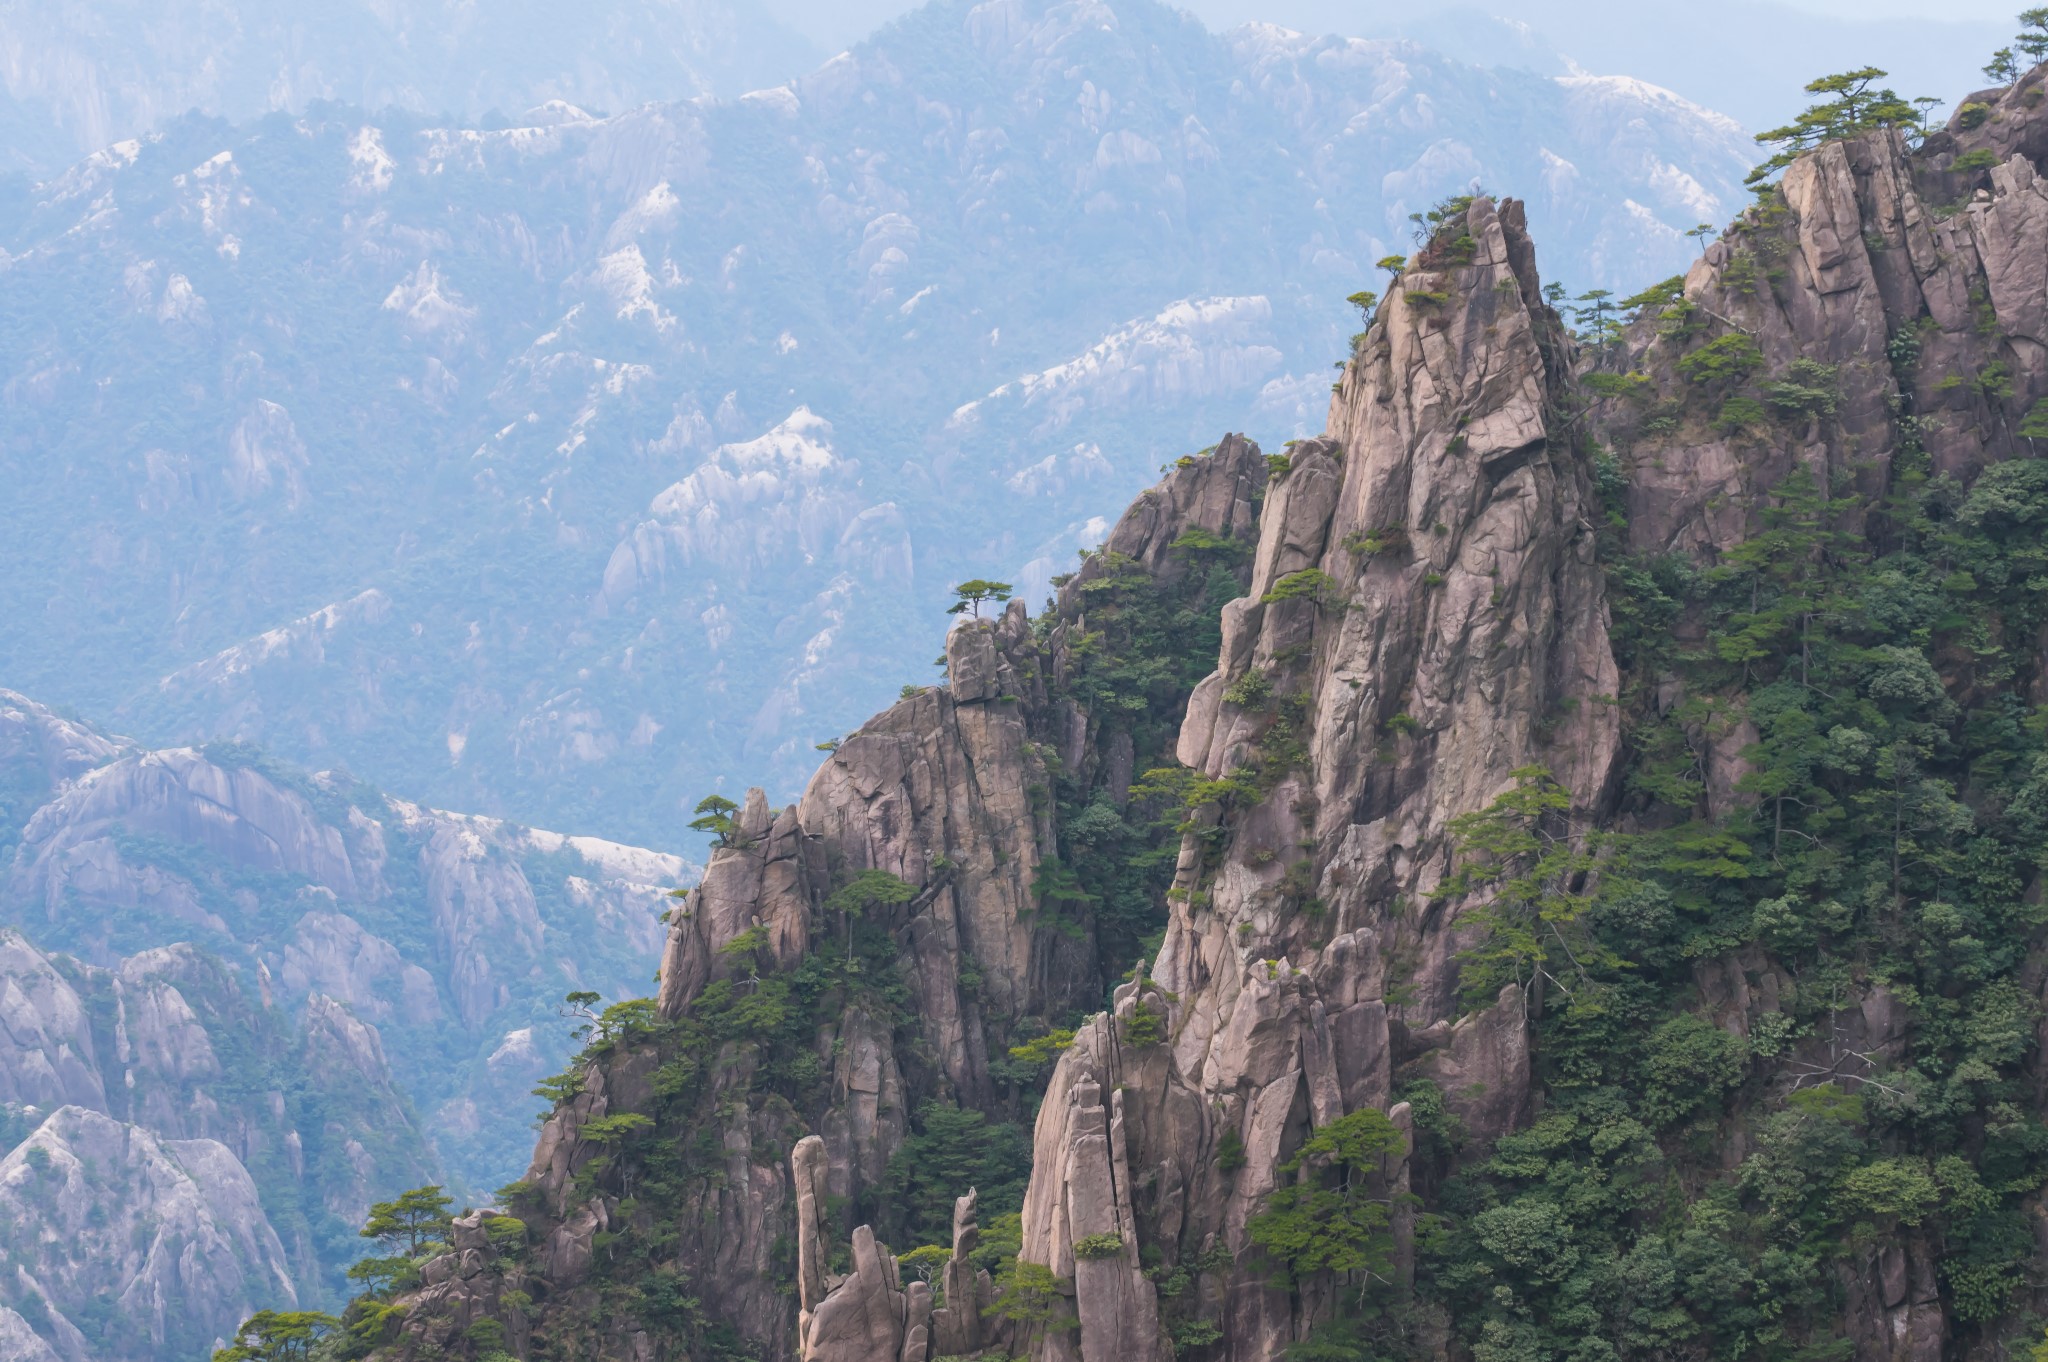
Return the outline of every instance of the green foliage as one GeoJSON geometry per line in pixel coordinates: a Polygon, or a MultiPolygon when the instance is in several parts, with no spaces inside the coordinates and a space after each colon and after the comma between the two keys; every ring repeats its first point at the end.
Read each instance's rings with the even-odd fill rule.
{"type": "Polygon", "coordinates": [[[309,1362],[318,1343],[341,1325],[336,1317],[319,1312],[263,1310],[243,1322],[230,1346],[212,1352],[213,1362],[309,1362]]]}
{"type": "Polygon", "coordinates": [[[950,1242],[954,1200],[971,1187],[977,1190],[982,1215],[996,1215],[1020,1209],[1030,1170],[1031,1143],[1028,1135],[1015,1124],[992,1121],[985,1113],[934,1099],[918,1110],[918,1129],[907,1138],[890,1163],[884,1181],[882,1223],[891,1242],[950,1242]]]}
{"type": "MultiPolygon", "coordinates": [[[[2000,689],[2034,675],[2030,641],[2048,617],[2048,463],[2023,459],[1989,467],[1968,490],[1934,478],[1895,487],[1884,548],[1838,527],[1839,500],[1797,471],[1761,501],[1755,533],[1710,569],[1615,557],[1608,564],[1618,651],[1631,678],[1678,675],[1688,697],[1671,715],[1635,709],[1630,785],[1652,810],[1629,837],[1589,842],[1574,830],[1568,802],[1535,793],[1466,820],[1451,884],[1495,892],[1467,969],[1540,978],[1550,989],[1533,1022],[1542,1116],[1461,1167],[1417,1111],[1417,1164],[1442,1218],[1419,1238],[1418,1292],[1442,1304],[1474,1358],[1817,1356],[1836,1346],[1835,1262],[1875,1236],[1916,1233],[1938,1257],[1944,1304],[1956,1320],[1989,1321],[2009,1310],[2031,1248],[2019,1201],[2048,1171],[2048,1141],[2021,1078],[2038,1009],[2015,978],[2044,913],[2024,900],[2048,826],[2047,726],[2000,689]],[[1795,988],[1735,1035],[1697,1010],[1693,962],[1756,948],[1795,988]],[[1710,823],[1684,728],[1724,731],[1739,718],[1756,729],[1738,806],[1710,823]],[[1878,981],[1912,1018],[1912,1040],[1895,1060],[1830,1051],[1839,1017],[1878,981]],[[1690,610],[1706,625],[1698,644],[1672,641],[1667,623],[1690,610]],[[1739,1123],[1746,1157],[1731,1173],[1717,1161],[1739,1123]]],[[[1783,381],[1825,388],[1814,370],[1783,381]]]]}
{"type": "Polygon", "coordinates": [[[1621,374],[1594,372],[1584,376],[1580,385],[1582,390],[1596,397],[1610,399],[1619,398],[1638,399],[1649,395],[1651,388],[1650,379],[1641,373],[1621,374]]]}
{"type": "Polygon", "coordinates": [[[1348,535],[1342,542],[1345,549],[1356,557],[1363,558],[1398,555],[1405,552],[1409,545],[1409,536],[1406,527],[1396,525],[1381,527],[1348,535]]]}
{"type": "Polygon", "coordinates": [[[1055,1029],[1044,1035],[1010,1048],[1009,1054],[1012,1059],[1036,1066],[1048,1066],[1056,1061],[1058,1054],[1071,1047],[1076,1035],[1071,1029],[1055,1029]]]}
{"type": "Polygon", "coordinates": [[[1309,600],[1322,607],[1342,597],[1341,584],[1320,569],[1309,568],[1288,574],[1280,578],[1260,599],[1263,605],[1299,599],[1309,600]]]}
{"type": "Polygon", "coordinates": [[[1888,73],[1872,66],[1816,79],[1805,87],[1807,94],[1829,96],[1804,110],[1792,123],[1756,135],[1757,142],[1778,147],[1777,152],[1749,175],[1750,182],[1759,183],[1805,153],[1826,143],[1846,139],[1873,130],[1898,127],[1918,129],[1922,116],[1920,107],[1889,89],[1875,86],[1888,73]]]}
{"type": "Polygon", "coordinates": [[[527,1228],[525,1222],[513,1216],[493,1215],[486,1217],[483,1223],[487,1238],[495,1248],[504,1253],[511,1253],[524,1246],[527,1239],[527,1228]]]}
{"type": "Polygon", "coordinates": [[[909,903],[917,897],[919,889],[894,874],[877,869],[868,869],[860,872],[850,881],[828,896],[824,905],[826,911],[842,918],[848,961],[854,961],[854,927],[856,922],[886,909],[909,903]]]}
{"type": "Polygon", "coordinates": [[[1076,1259],[1095,1260],[1120,1256],[1124,1250],[1124,1242],[1121,1236],[1114,1232],[1105,1232],[1085,1236],[1073,1242],[1072,1250],[1076,1259]]]}
{"type": "Polygon", "coordinates": [[[1269,673],[1259,667],[1251,667],[1227,685],[1223,693],[1224,701],[1238,708],[1249,711],[1257,711],[1265,709],[1273,694],[1272,678],[1269,673]]]}
{"type": "Polygon", "coordinates": [[[445,1240],[450,1226],[452,1201],[439,1186],[430,1185],[408,1190],[393,1200],[372,1204],[367,1221],[360,1233],[362,1237],[377,1239],[392,1248],[402,1247],[407,1258],[416,1258],[425,1245],[445,1240]]]}
{"type": "Polygon", "coordinates": [[[1678,372],[1691,383],[1702,385],[1728,384],[1742,381],[1763,366],[1763,356],[1755,340],[1741,333],[1727,333],[1688,354],[1678,362],[1678,372]]]}
{"type": "Polygon", "coordinates": [[[1570,825],[1570,796],[1545,769],[1530,767],[1513,772],[1517,785],[1484,810],[1461,816],[1450,824],[1459,859],[1457,871],[1438,887],[1439,899],[1484,893],[1484,901],[1468,916],[1484,935],[1463,957],[1463,982],[1468,1001],[1482,1005],[1506,983],[1558,982],[1560,972],[1585,978],[1591,969],[1613,963],[1613,956],[1582,919],[1607,884],[1598,878],[1618,840],[1570,825]]]}
{"type": "Polygon", "coordinates": [[[996,1315],[1023,1329],[1066,1332],[1079,1325],[1063,1304],[1062,1281],[1046,1266],[1012,1258],[996,1276],[998,1293],[993,1309],[996,1315]]]}
{"type": "MultiPolygon", "coordinates": [[[[1545,289],[1545,296],[1559,312],[1570,316],[1574,338],[1598,358],[1619,341],[1624,329],[1622,307],[1611,290],[1596,288],[1579,295],[1568,303],[1562,286],[1552,285],[1545,289]]],[[[1614,374],[1600,376],[1613,379],[1614,374]]]]}
{"type": "Polygon", "coordinates": [[[1715,424],[1722,432],[1731,434],[1754,429],[1764,424],[1767,418],[1766,410],[1760,402],[1744,395],[1737,394],[1724,399],[1716,415],[1715,424]]]}
{"type": "Polygon", "coordinates": [[[710,833],[716,837],[719,847],[729,847],[735,845],[738,835],[737,823],[732,816],[739,808],[734,802],[720,795],[713,794],[705,797],[696,804],[693,811],[698,816],[688,826],[695,831],[710,833]]]}
{"type": "Polygon", "coordinates": [[[616,1144],[651,1130],[654,1124],[651,1118],[639,1113],[627,1112],[590,1118],[579,1126],[578,1133],[583,1140],[600,1145],[616,1144]]]}
{"type": "Polygon", "coordinates": [[[971,579],[954,586],[953,592],[957,599],[948,609],[949,614],[970,613],[979,619],[979,608],[984,602],[1003,603],[1011,599],[1014,592],[1014,584],[983,579],[971,579]]]}
{"type": "Polygon", "coordinates": [[[1166,1038],[1166,1019],[1164,1013],[1141,1000],[1133,1009],[1131,1016],[1123,1025],[1123,1043],[1135,1048],[1147,1048],[1158,1044],[1166,1038]]]}
{"type": "Polygon", "coordinates": [[[411,1259],[402,1255],[387,1257],[367,1257],[350,1266],[346,1275],[349,1281],[359,1283],[364,1291],[379,1296],[387,1296],[416,1286],[420,1279],[417,1267],[411,1259]]]}
{"type": "Polygon", "coordinates": [[[2048,439],[2048,398],[2035,402],[2018,427],[2016,433],[2023,438],[2031,440],[2048,439]]]}
{"type": "Polygon", "coordinates": [[[1949,168],[1956,173],[1970,174],[1991,169],[2001,163],[1997,154],[1985,148],[1976,148],[1957,157],[1949,168]]]}
{"type": "Polygon", "coordinates": [[[1750,1053],[1740,1038],[1691,1013],[1683,1013],[1659,1025],[1647,1038],[1642,1059],[1643,1088],[1638,1110],[1653,1128],[1673,1124],[1719,1104],[1724,1094],[1744,1080],[1750,1053]]]}
{"type": "Polygon", "coordinates": [[[1779,378],[1762,385],[1763,400],[1783,415],[1833,416],[1839,401],[1836,368],[1810,359],[1796,360],[1779,378]]]}
{"type": "Polygon", "coordinates": [[[1199,526],[1191,526],[1180,534],[1169,546],[1172,551],[1198,561],[1211,561],[1218,560],[1229,563],[1243,559],[1250,553],[1249,545],[1240,540],[1217,534],[1199,526]]]}
{"type": "Polygon", "coordinates": [[[1236,1172],[1246,1166],[1248,1158],[1244,1142],[1236,1126],[1226,1126],[1218,1140],[1216,1158],[1217,1169],[1227,1174],[1236,1172]]]}
{"type": "Polygon", "coordinates": [[[1250,1239],[1291,1279],[1325,1271],[1353,1279],[1383,1277],[1389,1269],[1392,1244],[1389,1204],[1375,1195],[1371,1184],[1386,1159],[1403,1151],[1403,1135],[1382,1112],[1365,1107],[1318,1130],[1277,1172],[1296,1177],[1272,1193],[1263,1209],[1246,1224],[1250,1239]]]}
{"type": "Polygon", "coordinates": [[[2022,11],[2018,17],[2021,29],[2014,43],[2031,63],[2037,64],[2048,59],[2048,7],[2031,7],[2022,11]]]}
{"type": "Polygon", "coordinates": [[[945,1267],[952,1259],[952,1248],[931,1243],[897,1256],[898,1267],[908,1271],[919,1279],[928,1283],[939,1277],[945,1267]]]}
{"type": "Polygon", "coordinates": [[[1618,307],[1628,311],[1631,323],[1652,316],[1670,318],[1671,311],[1684,303],[1684,276],[1671,277],[1620,301],[1618,307]]]}
{"type": "Polygon", "coordinates": [[[1221,642],[1220,611],[1244,591],[1244,554],[1232,552],[1197,553],[1171,583],[1162,583],[1128,557],[1104,551],[1094,558],[1075,592],[1085,608],[1085,629],[1078,621],[1066,628],[1067,694],[1092,716],[1101,748],[1128,738],[1141,778],[1126,791],[1106,789],[1101,773],[1054,771],[1051,791],[1059,844],[1040,882],[1058,897],[1040,896],[1040,920],[1051,925],[1091,925],[1104,978],[1124,974],[1165,920],[1164,892],[1173,877],[1193,774],[1170,764],[1188,693],[1215,665],[1221,642]]]}

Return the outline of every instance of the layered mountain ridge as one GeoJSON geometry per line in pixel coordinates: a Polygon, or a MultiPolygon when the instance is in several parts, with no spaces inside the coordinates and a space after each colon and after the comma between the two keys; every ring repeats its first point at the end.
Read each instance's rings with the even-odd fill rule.
{"type": "Polygon", "coordinates": [[[574,1068],[513,1203],[530,1246],[491,1243],[463,1220],[378,1355],[432,1356],[500,1337],[521,1357],[1119,1358],[2005,1357],[2038,1334],[2042,1159],[2040,876],[2048,781],[2040,740],[2048,477],[2031,444],[2048,384],[2048,204],[2039,193],[2048,73],[2037,70],[1913,146],[1895,129],[1837,140],[1797,160],[1687,275],[1654,290],[1628,326],[1573,339],[1546,304],[1522,205],[1480,197],[1449,202],[1353,347],[1322,435],[1269,456],[1237,436],[1169,471],[1032,619],[1019,602],[948,637],[946,686],[920,689],[839,743],[795,806],[750,797],[671,927],[659,997],[610,1014],[574,1068]],[[1028,1156],[1001,1156],[1037,1096],[1028,1156]]]}
{"type": "Polygon", "coordinates": [[[0,691],[0,1038],[0,1195],[12,1208],[0,1240],[0,1301],[65,1362],[205,1356],[255,1308],[334,1306],[348,1294],[342,1272],[366,1250],[358,1234],[371,1204],[426,1182],[445,1183],[469,1198],[512,1177],[524,1160],[531,1087],[570,1047],[558,1000],[574,988],[625,998],[645,988],[659,953],[668,889],[696,871],[673,855],[424,808],[377,793],[341,774],[302,774],[246,747],[151,751],[66,719],[14,692],[0,691]]]}
{"type": "Polygon", "coordinates": [[[0,382],[9,410],[0,457],[13,489],[0,572],[30,603],[0,620],[8,685],[164,746],[246,740],[310,769],[341,766],[423,801],[682,852],[689,808],[737,770],[795,792],[821,742],[886,702],[898,659],[930,657],[930,619],[952,581],[992,572],[1042,603],[1050,583],[1166,461],[1230,425],[1285,438],[1314,432],[1355,315],[1345,303],[1438,198],[1542,164],[1528,207],[1568,279],[1613,287],[1678,268],[1695,253],[1684,231],[1733,210],[1754,149],[1733,122],[1635,80],[1478,71],[1412,45],[1247,28],[1221,36],[1163,5],[941,0],[801,78],[736,99],[653,103],[600,115],[560,99],[494,127],[324,101],[247,123],[188,117],[102,150],[41,185],[0,185],[0,382]]]}

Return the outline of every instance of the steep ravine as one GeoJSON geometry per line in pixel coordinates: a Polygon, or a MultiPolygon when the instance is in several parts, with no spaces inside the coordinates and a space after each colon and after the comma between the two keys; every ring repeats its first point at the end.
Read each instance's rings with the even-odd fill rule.
{"type": "Polygon", "coordinates": [[[860,1359],[1025,1355],[1039,1362],[1313,1358],[2005,1358],[2039,1337],[2048,1145],[2039,874],[2048,818],[2043,728],[2048,472],[2026,432],[2048,390],[2048,114],[2040,70],[1913,147],[1894,131],[1831,144],[1795,162],[1686,277],[1648,293],[1619,335],[1574,339],[1547,304],[1518,203],[1452,203],[1353,345],[1323,436],[1269,457],[1237,438],[1168,472],[1034,622],[1019,605],[951,633],[945,686],[919,690],[837,746],[794,807],[749,798],[700,886],[673,911],[659,999],[606,1014],[511,1197],[526,1249],[464,1221],[376,1346],[412,1358],[502,1345],[522,1357],[860,1359]],[[1019,1223],[1000,1218],[997,1162],[967,1165],[941,1135],[965,1122],[991,1150],[1040,1086],[1019,1223]],[[956,1194],[951,1264],[899,1256],[946,1235],[929,1203],[956,1194]]]}

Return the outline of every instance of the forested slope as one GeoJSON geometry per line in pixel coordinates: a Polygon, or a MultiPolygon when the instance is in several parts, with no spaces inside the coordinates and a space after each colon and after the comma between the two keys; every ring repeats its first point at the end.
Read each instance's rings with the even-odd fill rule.
{"type": "Polygon", "coordinates": [[[703,883],[673,912],[660,996],[599,1017],[503,1219],[457,1218],[448,1250],[392,1265],[385,1289],[352,1307],[343,1351],[387,1356],[1112,1359],[1985,1358],[2024,1356],[2042,1331],[2042,1185],[2048,1178],[2040,876],[2048,834],[2048,461],[2038,457],[2048,391],[2048,70],[1968,101],[1931,136],[1854,81],[1691,273],[1567,330],[1545,293],[1519,203],[1482,197],[1442,204],[1353,345],[1321,436],[1267,456],[1236,438],[1169,471],[1032,622],[1020,606],[952,633],[946,686],[918,690],[836,746],[796,806],[734,809],[703,883]]]}

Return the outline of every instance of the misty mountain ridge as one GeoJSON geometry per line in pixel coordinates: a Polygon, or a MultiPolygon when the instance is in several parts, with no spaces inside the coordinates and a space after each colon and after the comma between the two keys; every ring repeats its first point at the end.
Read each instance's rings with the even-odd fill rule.
{"type": "Polygon", "coordinates": [[[1697,254],[1683,232],[1734,210],[1754,151],[1733,123],[1638,81],[1478,71],[1405,43],[1316,38],[1258,25],[1220,36],[1148,0],[1106,4],[932,4],[802,79],[735,100],[653,105],[601,119],[561,101],[496,132],[326,104],[240,126],[190,117],[92,158],[7,206],[0,362],[14,419],[0,447],[18,489],[2,572],[41,604],[0,622],[14,683],[170,744],[233,737],[316,767],[341,765],[425,801],[675,847],[687,805],[748,762],[793,789],[812,751],[893,692],[900,659],[930,655],[950,582],[991,572],[1038,593],[1160,464],[1245,423],[1281,439],[1317,428],[1354,315],[1340,300],[1377,280],[1373,262],[1408,243],[1411,215],[1472,184],[1523,181],[1567,279],[1632,288],[1697,254]]]}

